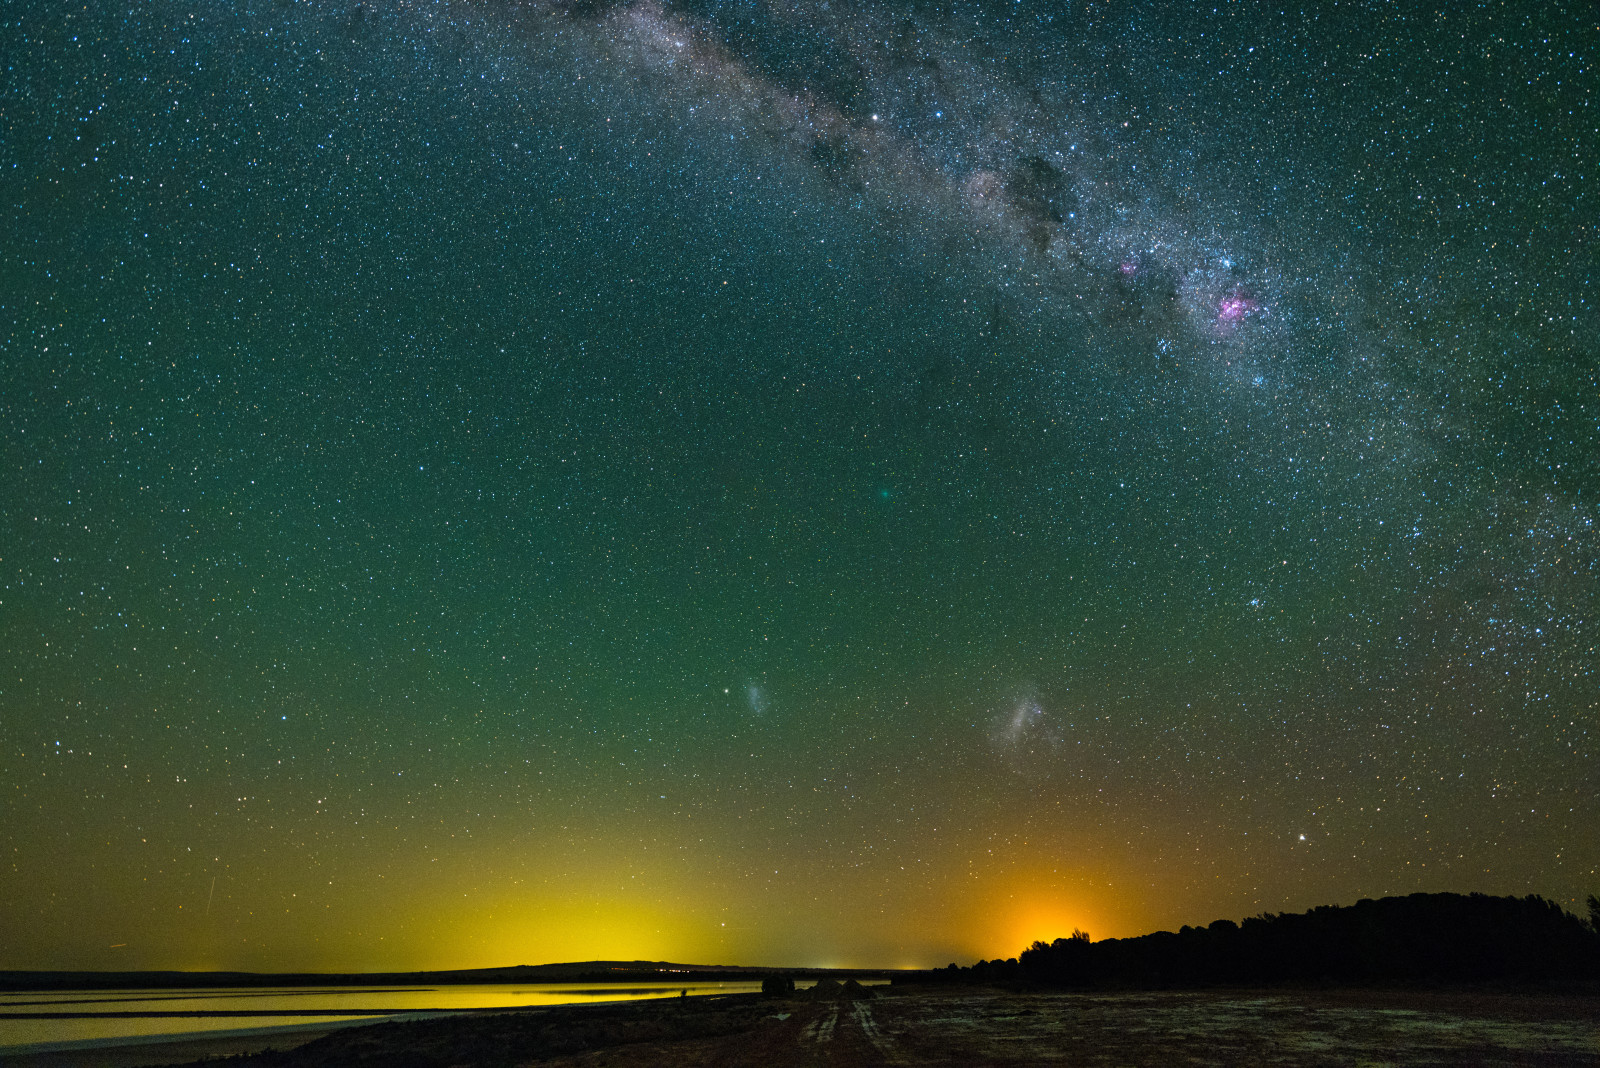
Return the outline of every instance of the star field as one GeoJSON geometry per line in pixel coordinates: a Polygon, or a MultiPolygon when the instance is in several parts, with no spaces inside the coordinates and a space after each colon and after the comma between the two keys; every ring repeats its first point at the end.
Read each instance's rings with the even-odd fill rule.
{"type": "Polygon", "coordinates": [[[1571,906],[1600,887],[1596,602],[1600,570],[1600,364],[1594,188],[1600,157],[1594,18],[1556,5],[1448,4],[1435,11],[1265,5],[660,2],[15,3],[0,16],[0,428],[0,967],[394,969],[614,958],[809,965],[932,965],[1001,955],[1084,926],[1098,938],[1421,889],[1545,895],[1571,906]]]}

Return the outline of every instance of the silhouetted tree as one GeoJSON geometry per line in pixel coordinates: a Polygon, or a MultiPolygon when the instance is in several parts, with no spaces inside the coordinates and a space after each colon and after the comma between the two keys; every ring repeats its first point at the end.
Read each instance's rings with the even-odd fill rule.
{"type": "MultiPolygon", "coordinates": [[[[1063,986],[1188,986],[1237,983],[1328,982],[1352,983],[1427,982],[1600,978],[1600,899],[1590,898],[1591,919],[1587,923],[1545,899],[1446,894],[1412,894],[1343,907],[1323,906],[1301,914],[1261,914],[1242,921],[1219,920],[1206,927],[1091,943],[1082,931],[1050,943],[1036,942],[1021,955],[1018,971],[1027,982],[1063,986]]],[[[1008,978],[1000,962],[981,962],[968,971],[969,981],[996,982],[1008,978]]]]}

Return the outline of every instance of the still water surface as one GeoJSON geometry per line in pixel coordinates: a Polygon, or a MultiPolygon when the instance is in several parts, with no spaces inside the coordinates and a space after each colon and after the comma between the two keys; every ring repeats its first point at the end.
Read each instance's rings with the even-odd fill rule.
{"type": "Polygon", "coordinates": [[[500,984],[384,987],[181,989],[0,993],[0,1054],[21,1052],[16,1047],[38,1048],[92,1041],[109,1043],[284,1027],[297,1030],[373,1020],[396,1015],[674,997],[686,989],[690,995],[759,991],[760,982],[739,981],[719,983],[667,984],[500,984]],[[22,1014],[82,1014],[64,1018],[24,1018],[22,1014]]]}

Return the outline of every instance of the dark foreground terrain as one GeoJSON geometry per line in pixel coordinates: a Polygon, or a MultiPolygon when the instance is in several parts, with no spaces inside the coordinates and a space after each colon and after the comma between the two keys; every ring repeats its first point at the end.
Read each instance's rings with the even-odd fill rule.
{"type": "MultiPolygon", "coordinates": [[[[219,1058],[219,1047],[192,1047],[189,1056],[211,1052],[210,1059],[186,1061],[186,1068],[480,1068],[525,1065],[601,1068],[761,1066],[765,1068],[898,1065],[1176,1065],[1395,1066],[1600,1066],[1600,993],[1568,994],[1341,991],[1236,991],[1095,993],[1011,993],[987,988],[891,989],[861,1000],[790,1000],[744,995],[533,1010],[387,1023],[336,1030],[289,1049],[219,1058]]],[[[126,1066],[159,1063],[128,1048],[19,1059],[18,1065],[126,1066]]]]}
{"type": "Polygon", "coordinates": [[[291,1050],[203,1063],[241,1068],[432,1068],[534,1064],[570,1066],[712,1066],[1029,1065],[1491,1065],[1600,1066],[1600,994],[1247,991],[1111,993],[1011,993],[981,989],[890,990],[866,1000],[815,1001],[766,999],[752,995],[521,1012],[375,1025],[338,1031],[291,1050]]]}

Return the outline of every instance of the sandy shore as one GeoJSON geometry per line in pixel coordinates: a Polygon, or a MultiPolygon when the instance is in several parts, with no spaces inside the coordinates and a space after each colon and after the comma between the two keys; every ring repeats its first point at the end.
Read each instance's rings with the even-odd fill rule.
{"type": "Polygon", "coordinates": [[[106,1040],[73,1044],[69,1047],[42,1052],[17,1054],[0,1053],[0,1065],[4,1068],[144,1068],[151,1065],[171,1065],[260,1052],[269,1048],[284,1049],[301,1045],[329,1034],[333,1028],[325,1024],[303,1026],[245,1029],[145,1040],[106,1040]]]}
{"type": "Polygon", "coordinates": [[[1231,991],[1068,994],[932,988],[889,990],[870,1000],[830,1002],[766,999],[753,995],[549,1008],[375,1024],[322,1033],[240,1035],[5,1060],[7,1068],[132,1068],[154,1064],[203,1063],[203,1058],[256,1054],[227,1062],[234,1068],[372,1068],[535,1064],[579,1068],[623,1068],[751,1066],[809,1068],[893,1065],[1236,1065],[1375,1066],[1536,1065],[1542,1068],[1600,1068],[1600,994],[1561,995],[1344,991],[1231,991]]]}

